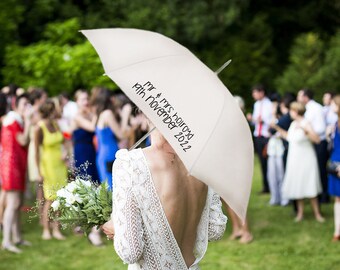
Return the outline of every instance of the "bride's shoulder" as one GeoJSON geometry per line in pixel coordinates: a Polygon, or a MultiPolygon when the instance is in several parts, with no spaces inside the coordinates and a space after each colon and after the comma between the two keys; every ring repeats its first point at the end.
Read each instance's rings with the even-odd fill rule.
{"type": "Polygon", "coordinates": [[[126,149],[122,149],[117,151],[115,155],[116,159],[114,163],[114,168],[122,168],[129,171],[131,173],[138,168],[139,170],[145,164],[143,151],[140,149],[136,149],[129,151],[126,149]]]}
{"type": "Polygon", "coordinates": [[[141,156],[139,155],[140,149],[135,149],[130,151],[126,149],[121,149],[117,151],[115,155],[116,159],[117,160],[126,161],[130,161],[136,159],[141,156]]]}

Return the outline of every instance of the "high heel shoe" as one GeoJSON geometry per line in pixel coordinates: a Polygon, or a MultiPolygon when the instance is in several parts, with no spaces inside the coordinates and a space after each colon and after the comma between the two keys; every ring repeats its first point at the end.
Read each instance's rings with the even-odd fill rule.
{"type": "Polygon", "coordinates": [[[1,247],[2,250],[6,250],[13,253],[18,254],[22,253],[22,250],[13,245],[6,245],[1,247]]]}

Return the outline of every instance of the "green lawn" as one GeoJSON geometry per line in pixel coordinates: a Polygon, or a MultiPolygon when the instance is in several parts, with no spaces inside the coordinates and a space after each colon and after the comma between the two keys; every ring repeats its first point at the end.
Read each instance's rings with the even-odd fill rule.
{"type": "MultiPolygon", "coordinates": [[[[272,207],[268,206],[269,196],[258,195],[257,193],[261,188],[259,173],[259,168],[256,164],[253,188],[249,208],[249,220],[255,239],[250,245],[242,245],[235,241],[228,241],[231,227],[229,225],[223,240],[215,243],[210,243],[207,254],[201,264],[201,269],[257,269],[261,270],[300,269],[340,269],[340,244],[331,243],[333,227],[332,204],[322,206],[322,211],[327,219],[325,224],[318,224],[314,219],[309,204],[306,208],[305,219],[300,225],[293,222],[293,212],[291,207],[272,207]]],[[[36,220],[28,222],[26,213],[23,219],[23,226],[25,238],[33,243],[33,247],[24,248],[24,253],[19,255],[12,254],[4,251],[0,251],[0,269],[10,270],[15,269],[42,269],[46,270],[65,269],[125,269],[128,267],[122,264],[115,253],[111,242],[105,240],[106,246],[98,249],[90,245],[85,237],[73,235],[70,231],[66,231],[67,240],[61,242],[56,240],[46,241],[40,240],[41,229],[36,220]]]]}

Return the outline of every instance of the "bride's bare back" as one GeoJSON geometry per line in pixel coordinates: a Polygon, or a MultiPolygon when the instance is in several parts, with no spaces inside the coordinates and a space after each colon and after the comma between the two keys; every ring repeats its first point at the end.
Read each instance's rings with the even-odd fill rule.
{"type": "Polygon", "coordinates": [[[147,160],[155,187],[168,221],[181,251],[188,268],[195,260],[193,252],[195,244],[197,232],[197,228],[206,202],[208,187],[203,183],[191,176],[189,176],[187,171],[180,159],[172,154],[154,148],[150,147],[143,150],[147,160]]]}

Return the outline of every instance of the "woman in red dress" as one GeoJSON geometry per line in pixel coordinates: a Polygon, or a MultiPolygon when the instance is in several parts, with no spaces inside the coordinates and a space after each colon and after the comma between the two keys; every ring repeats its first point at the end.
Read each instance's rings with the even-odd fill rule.
{"type": "Polygon", "coordinates": [[[16,106],[15,110],[8,113],[4,119],[1,132],[1,144],[2,152],[0,161],[2,185],[2,191],[6,193],[5,198],[5,204],[6,206],[3,217],[3,235],[2,248],[11,252],[18,253],[22,251],[13,244],[29,244],[29,242],[23,240],[20,233],[19,212],[22,201],[23,194],[25,190],[25,184],[27,164],[27,145],[29,140],[29,136],[30,116],[27,95],[23,94],[16,99],[16,106]],[[11,232],[13,237],[12,242],[10,238],[11,232]]]}

